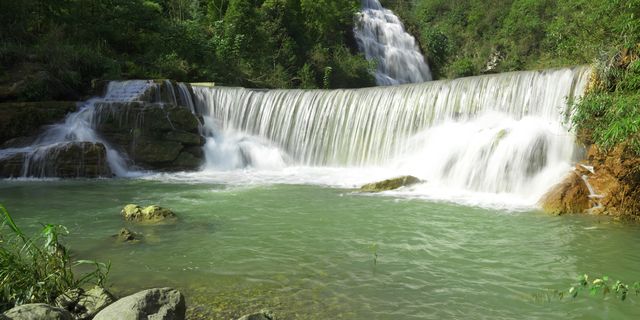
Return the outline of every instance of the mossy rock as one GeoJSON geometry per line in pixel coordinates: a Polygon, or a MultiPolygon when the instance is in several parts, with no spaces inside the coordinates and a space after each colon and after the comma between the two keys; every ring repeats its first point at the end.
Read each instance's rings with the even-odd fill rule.
{"type": "Polygon", "coordinates": [[[183,148],[183,145],[177,142],[171,141],[165,141],[159,140],[155,141],[143,140],[137,142],[134,149],[132,150],[131,155],[136,162],[140,162],[151,165],[155,164],[159,164],[175,161],[183,148]]]}
{"type": "Polygon", "coordinates": [[[186,170],[192,170],[198,168],[202,163],[202,159],[197,157],[192,154],[188,152],[182,152],[173,163],[172,166],[175,168],[186,170]]]}
{"type": "Polygon", "coordinates": [[[180,131],[171,131],[164,135],[164,139],[169,141],[173,141],[181,143],[186,146],[201,146],[205,144],[205,140],[204,137],[198,134],[180,131]]]}
{"type": "Polygon", "coordinates": [[[413,176],[408,175],[385,180],[383,181],[367,184],[363,185],[360,190],[364,192],[379,192],[397,189],[403,187],[412,185],[417,184],[422,182],[421,180],[413,176]]]}
{"type": "Polygon", "coordinates": [[[154,205],[143,208],[140,206],[133,204],[128,204],[122,209],[121,213],[125,220],[135,222],[144,223],[148,223],[171,222],[176,220],[177,218],[174,212],[169,209],[154,205]]]}

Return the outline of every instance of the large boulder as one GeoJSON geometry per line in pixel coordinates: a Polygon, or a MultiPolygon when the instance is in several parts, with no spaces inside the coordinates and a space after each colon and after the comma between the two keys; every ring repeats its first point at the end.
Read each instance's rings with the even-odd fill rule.
{"type": "Polygon", "coordinates": [[[107,163],[106,148],[102,143],[84,142],[71,142],[56,145],[45,148],[33,150],[19,151],[0,158],[0,177],[18,177],[22,176],[35,177],[52,177],[75,178],[84,177],[88,178],[105,177],[113,176],[107,163]]]}
{"type": "Polygon", "coordinates": [[[401,187],[417,184],[422,182],[421,180],[413,176],[402,176],[398,177],[364,185],[361,187],[361,191],[366,192],[378,192],[392,190],[397,189],[401,187]]]}
{"type": "Polygon", "coordinates": [[[66,310],[41,303],[35,303],[33,304],[27,304],[15,307],[4,313],[4,315],[7,319],[14,320],[73,320],[72,315],[66,310]]]}
{"type": "Polygon", "coordinates": [[[581,213],[590,208],[589,197],[590,193],[585,183],[577,171],[574,171],[569,174],[559,183],[554,186],[543,196],[539,202],[540,205],[544,211],[550,214],[558,215],[576,213],[581,213]]]}
{"type": "Polygon", "coordinates": [[[97,313],[116,301],[115,297],[105,289],[101,287],[95,287],[88,291],[79,288],[71,290],[57,297],[55,301],[55,305],[70,312],[73,318],[77,320],[85,320],[92,319],[97,313]]]}
{"type": "Polygon", "coordinates": [[[169,209],[154,205],[143,208],[140,206],[133,204],[127,204],[121,211],[123,218],[128,221],[144,223],[157,223],[167,221],[173,221],[177,218],[174,212],[169,209]]]}
{"type": "Polygon", "coordinates": [[[149,319],[158,320],[180,320],[185,319],[186,307],[184,296],[177,290],[170,288],[158,288],[142,291],[137,293],[123,298],[117,301],[98,313],[93,320],[145,320],[149,319]]]}
{"type": "Polygon", "coordinates": [[[554,186],[540,201],[541,207],[547,212],[555,214],[587,212],[593,214],[609,215],[618,218],[640,221],[640,159],[631,143],[626,142],[618,145],[610,150],[601,150],[593,144],[588,150],[586,159],[577,165],[573,173],[565,178],[562,182],[554,186]],[[586,178],[593,191],[594,195],[590,195],[582,176],[586,178]]]}
{"type": "Polygon", "coordinates": [[[113,145],[126,152],[136,166],[147,169],[166,171],[193,170],[198,169],[202,163],[204,158],[200,149],[205,143],[205,139],[200,132],[200,119],[185,107],[164,103],[154,103],[141,101],[133,102],[105,102],[97,104],[98,112],[98,118],[97,129],[105,139],[113,145]]]}

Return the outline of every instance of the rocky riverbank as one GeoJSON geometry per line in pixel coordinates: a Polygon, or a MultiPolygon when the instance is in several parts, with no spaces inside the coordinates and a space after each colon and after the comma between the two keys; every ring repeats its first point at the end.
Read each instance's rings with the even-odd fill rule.
{"type": "Polygon", "coordinates": [[[640,44],[626,48],[606,59],[598,62],[594,68],[589,84],[584,96],[573,105],[572,123],[576,130],[579,141],[588,147],[585,159],[577,164],[574,170],[559,184],[555,186],[541,199],[540,204],[545,211],[555,214],[584,213],[606,215],[629,220],[640,220],[640,141],[638,121],[640,114],[638,106],[640,100],[640,44]]]}
{"type": "Polygon", "coordinates": [[[586,159],[578,163],[573,171],[560,183],[552,188],[540,201],[542,208],[547,212],[558,215],[576,213],[583,213],[607,215],[623,219],[640,221],[640,159],[632,149],[629,143],[622,143],[609,152],[604,151],[593,145],[589,148],[586,159]]]}

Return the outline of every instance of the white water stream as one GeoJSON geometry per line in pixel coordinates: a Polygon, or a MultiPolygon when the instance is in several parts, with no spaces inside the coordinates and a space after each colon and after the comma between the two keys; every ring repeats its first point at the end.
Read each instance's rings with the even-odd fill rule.
{"type": "Polygon", "coordinates": [[[377,69],[375,75],[377,84],[382,86],[412,83],[419,83],[432,80],[430,69],[419,49],[414,37],[405,31],[404,26],[396,15],[391,11],[382,7],[378,0],[362,0],[362,10],[359,14],[354,32],[355,37],[361,50],[367,59],[376,63],[377,69]]]}

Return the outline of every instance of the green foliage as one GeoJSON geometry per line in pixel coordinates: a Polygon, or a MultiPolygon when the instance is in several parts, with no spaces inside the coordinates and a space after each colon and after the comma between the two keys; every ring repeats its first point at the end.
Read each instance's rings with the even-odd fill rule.
{"type": "Polygon", "coordinates": [[[409,31],[420,40],[420,45],[431,65],[436,77],[453,77],[469,74],[461,71],[461,66],[472,64],[474,68],[465,68],[465,72],[472,70],[474,75],[484,72],[492,53],[497,52],[502,58],[493,72],[560,67],[589,63],[603,51],[613,48],[633,46],[640,41],[640,0],[578,0],[566,1],[544,0],[472,0],[460,1],[438,0],[388,0],[383,3],[398,13],[406,24],[409,31]]]}
{"type": "Polygon", "coordinates": [[[447,35],[435,28],[426,28],[422,34],[421,42],[426,50],[427,50],[426,55],[428,58],[431,69],[435,77],[440,77],[442,70],[446,65],[449,57],[453,49],[447,35]]]}
{"type": "Polygon", "coordinates": [[[373,243],[370,248],[373,258],[373,264],[376,265],[377,265],[378,255],[378,247],[377,243],[373,243]]]}
{"type": "MultiPolygon", "coordinates": [[[[572,105],[573,114],[572,123],[574,127],[586,143],[595,143],[605,151],[610,150],[617,145],[624,142],[628,142],[635,153],[640,155],[640,62],[635,51],[626,49],[627,55],[616,54],[611,58],[604,58],[596,64],[594,81],[591,88],[584,97],[572,105]],[[632,57],[636,58],[628,62],[623,61],[632,57]]],[[[633,50],[640,50],[639,46],[633,50]]]]}
{"type": "Polygon", "coordinates": [[[619,280],[614,281],[607,276],[600,278],[591,279],[586,273],[578,278],[576,283],[566,290],[554,290],[533,296],[537,299],[549,301],[553,298],[564,299],[565,297],[576,298],[583,292],[588,292],[590,296],[595,296],[599,294],[603,296],[612,295],[624,302],[630,294],[640,295],[640,282],[636,282],[631,285],[625,283],[619,280]]]}
{"type": "Polygon", "coordinates": [[[16,305],[39,302],[46,303],[52,303],[56,297],[70,289],[78,288],[89,284],[104,285],[111,265],[86,260],[73,260],[65,248],[60,242],[60,238],[68,234],[68,230],[64,226],[48,224],[44,225],[40,233],[32,237],[27,236],[16,224],[11,216],[4,207],[0,204],[0,214],[2,218],[0,233],[0,312],[11,308],[16,305]],[[76,277],[71,269],[80,265],[90,265],[96,269],[76,277]]]}
{"type": "Polygon", "coordinates": [[[51,1],[25,0],[21,1],[4,1],[0,3],[0,71],[0,84],[17,82],[25,74],[32,74],[42,71],[47,72],[21,100],[76,99],[87,93],[91,79],[98,78],[120,79],[135,78],[171,78],[184,81],[214,81],[222,84],[255,87],[322,87],[324,70],[329,67],[335,70],[330,83],[331,87],[370,85],[373,77],[369,72],[369,65],[362,55],[358,54],[351,33],[354,15],[360,4],[358,0],[137,0],[57,0],[51,1]],[[322,52],[323,58],[317,59],[317,52],[322,52]]]}
{"type": "Polygon", "coordinates": [[[473,61],[470,59],[466,58],[464,59],[458,60],[452,63],[449,68],[449,74],[453,77],[462,77],[471,76],[477,73],[473,61]]]}

